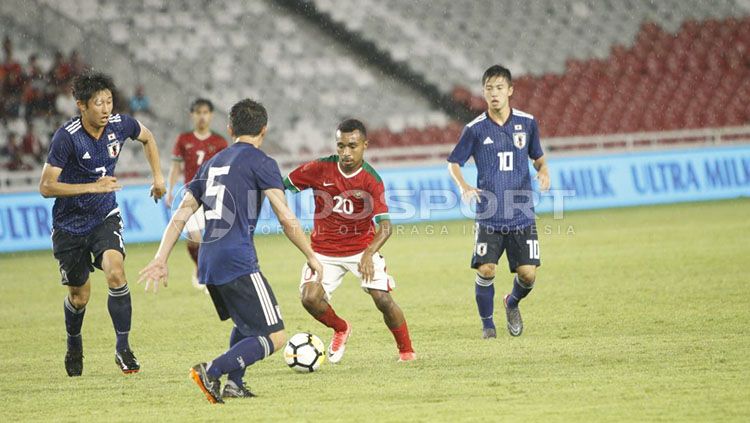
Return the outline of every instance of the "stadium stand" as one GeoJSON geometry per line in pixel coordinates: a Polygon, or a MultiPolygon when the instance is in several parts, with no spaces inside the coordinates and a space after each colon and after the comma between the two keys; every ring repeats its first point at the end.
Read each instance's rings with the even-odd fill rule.
{"type": "MultiPolygon", "coordinates": [[[[202,0],[134,0],[124,8],[116,0],[32,0],[33,5],[71,21],[126,53],[135,70],[114,67],[113,72],[128,93],[144,79],[156,115],[144,117],[162,142],[162,156],[168,158],[173,135],[181,130],[173,122],[186,115],[181,102],[165,102],[164,97],[205,95],[217,103],[217,129],[222,130],[227,107],[240,97],[260,97],[272,117],[267,148],[277,156],[283,169],[331,151],[331,128],[345,116],[366,117],[374,147],[370,159],[383,165],[431,160],[442,161],[459,135],[466,118],[485,109],[478,77],[489,63],[503,62],[515,72],[514,106],[537,116],[548,151],[559,153],[750,141],[750,114],[744,100],[750,97],[750,2],[742,0],[665,0],[661,1],[617,0],[560,2],[548,0],[482,2],[465,0],[361,0],[340,2],[331,0],[290,0],[242,2],[223,0],[208,3],[202,0]],[[178,90],[159,90],[165,80],[178,90]],[[151,73],[164,76],[148,83],[151,73]]],[[[134,175],[148,173],[135,148],[128,166],[119,166],[134,175]]]]}
{"type": "Polygon", "coordinates": [[[481,87],[476,78],[485,68],[499,61],[505,63],[518,75],[558,74],[564,72],[568,60],[602,59],[608,56],[613,45],[632,45],[642,23],[647,21],[655,23],[672,33],[686,20],[702,20],[748,14],[748,6],[745,2],[730,0],[703,1],[699,0],[668,0],[652,1],[630,0],[576,1],[535,0],[520,2],[509,0],[491,1],[419,0],[411,1],[389,0],[361,0],[342,2],[334,0],[314,0],[316,8],[391,53],[394,58],[407,64],[447,92],[458,86],[469,87],[472,92],[479,95],[481,87]]]}
{"type": "Polygon", "coordinates": [[[446,123],[447,117],[430,106],[428,102],[396,82],[382,76],[361,64],[353,54],[326,39],[313,25],[285,13],[270,2],[215,1],[208,7],[201,1],[176,2],[152,0],[130,2],[126,8],[119,8],[116,0],[49,1],[45,4],[73,19],[93,25],[119,45],[132,51],[136,58],[150,62],[171,74],[182,85],[196,87],[225,111],[239,97],[249,96],[262,99],[272,119],[269,129],[269,139],[274,141],[277,148],[288,153],[329,151],[333,127],[346,116],[363,116],[372,127],[387,126],[396,131],[408,126],[446,123]]]}

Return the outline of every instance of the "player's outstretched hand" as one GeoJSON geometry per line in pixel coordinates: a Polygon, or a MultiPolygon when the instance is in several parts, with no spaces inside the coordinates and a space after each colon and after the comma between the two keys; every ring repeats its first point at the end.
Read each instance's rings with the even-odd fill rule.
{"type": "Polygon", "coordinates": [[[322,283],[323,273],[323,268],[321,264],[316,257],[312,257],[308,259],[307,263],[310,268],[313,272],[316,278],[316,283],[322,283]]]}
{"type": "Polygon", "coordinates": [[[364,283],[371,283],[374,273],[373,255],[365,253],[362,257],[358,265],[358,271],[360,272],[362,279],[364,283]]]}
{"type": "Polygon", "coordinates": [[[153,185],[151,186],[150,195],[154,200],[156,202],[161,198],[163,197],[166,192],[166,186],[164,182],[165,181],[155,181],[153,185]]]}
{"type": "Polygon", "coordinates": [[[143,269],[139,273],[139,278],[137,282],[139,284],[144,281],[146,282],[145,289],[148,292],[153,285],[153,292],[157,294],[159,283],[161,282],[165,288],[167,287],[168,271],[167,263],[161,260],[154,259],[143,269]]]}
{"type": "Polygon", "coordinates": [[[103,176],[97,180],[95,184],[97,194],[98,193],[107,193],[121,190],[122,186],[117,182],[117,178],[112,176],[103,176]]]}
{"type": "Polygon", "coordinates": [[[461,190],[462,199],[467,203],[470,203],[472,199],[476,199],[477,203],[481,203],[481,197],[480,193],[483,191],[479,189],[474,187],[467,186],[461,190]]]}
{"type": "Polygon", "coordinates": [[[535,178],[539,181],[540,191],[544,192],[548,191],[550,187],[550,180],[549,173],[545,170],[538,172],[535,178]]]}

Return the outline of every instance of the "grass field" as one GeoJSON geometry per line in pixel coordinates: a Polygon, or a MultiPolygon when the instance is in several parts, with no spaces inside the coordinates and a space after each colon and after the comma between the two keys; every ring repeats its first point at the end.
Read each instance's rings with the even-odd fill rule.
{"type": "MultiPolygon", "coordinates": [[[[419,361],[399,365],[393,340],[372,303],[350,276],[333,299],[338,313],[352,322],[355,331],[340,365],[325,364],[318,373],[303,375],[289,371],[279,353],[249,369],[246,379],[259,398],[232,401],[223,406],[211,406],[187,376],[190,365],[213,357],[225,350],[231,323],[218,321],[209,298],[190,287],[191,264],[183,244],[172,254],[170,287],[155,296],[133,287],[134,315],[131,343],[143,366],[140,374],[124,377],[113,361],[114,336],[106,305],[106,289],[101,272],[96,272],[84,327],[85,368],[83,378],[67,378],[63,366],[65,343],[62,304],[64,293],[51,251],[0,256],[0,388],[3,420],[203,420],[248,418],[252,421],[491,421],[495,420],[548,421],[678,420],[749,421],[750,412],[750,290],[747,266],[750,255],[750,199],[732,201],[570,213],[562,221],[543,216],[539,224],[543,267],[539,270],[536,290],[521,304],[526,326],[523,337],[511,338],[503,329],[496,340],[483,341],[473,296],[473,273],[468,267],[473,238],[469,221],[407,226],[390,240],[383,252],[399,286],[393,294],[406,313],[419,361]]],[[[328,342],[331,334],[306,314],[297,300],[297,287],[302,258],[282,236],[258,238],[261,265],[281,304],[288,332],[312,331],[328,342]]],[[[156,245],[129,245],[126,265],[131,284],[155,251],[156,245]]],[[[503,257],[496,285],[500,294],[508,290],[512,282],[503,257]]],[[[496,302],[497,328],[504,329],[504,315],[500,301],[496,302]]]]}

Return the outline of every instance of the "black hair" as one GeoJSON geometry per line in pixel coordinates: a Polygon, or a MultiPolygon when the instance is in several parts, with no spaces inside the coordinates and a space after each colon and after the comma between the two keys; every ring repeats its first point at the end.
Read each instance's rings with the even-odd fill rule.
{"type": "Polygon", "coordinates": [[[337,128],[337,132],[346,133],[350,133],[356,131],[354,130],[359,130],[362,135],[362,137],[366,139],[367,133],[365,126],[361,121],[353,118],[350,118],[343,121],[339,124],[337,128]]]}
{"type": "Polygon", "coordinates": [[[105,90],[109,90],[114,95],[115,91],[116,91],[114,83],[111,77],[101,72],[87,71],[75,77],[73,81],[73,95],[76,100],[87,103],[95,93],[105,90]]]}
{"type": "Polygon", "coordinates": [[[214,112],[214,107],[213,103],[209,100],[205,98],[197,98],[191,103],[190,108],[190,113],[195,112],[198,107],[202,106],[206,106],[208,107],[210,112],[214,112]]]}
{"type": "Polygon", "coordinates": [[[500,65],[496,64],[488,68],[484,73],[482,79],[482,85],[484,85],[488,79],[495,77],[502,77],[507,80],[508,84],[512,86],[512,78],[511,73],[509,69],[500,65]]]}
{"type": "Polygon", "coordinates": [[[243,99],[232,106],[229,115],[231,128],[235,136],[239,136],[246,135],[255,136],[259,135],[262,129],[267,126],[268,116],[265,108],[261,103],[248,99],[243,99]]]}

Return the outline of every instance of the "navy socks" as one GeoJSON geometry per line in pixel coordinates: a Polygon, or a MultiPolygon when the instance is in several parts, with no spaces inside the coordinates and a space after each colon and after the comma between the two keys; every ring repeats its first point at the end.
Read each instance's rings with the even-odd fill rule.
{"type": "Polygon", "coordinates": [[[132,306],[130,293],[127,283],[121,287],[117,288],[109,288],[109,293],[107,306],[116,334],[116,350],[120,351],[125,349],[129,349],[128,335],[131,328],[132,306]]]}

